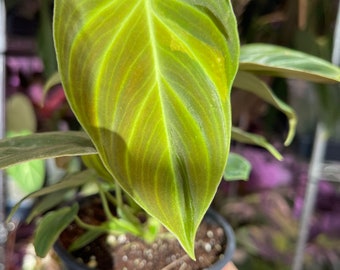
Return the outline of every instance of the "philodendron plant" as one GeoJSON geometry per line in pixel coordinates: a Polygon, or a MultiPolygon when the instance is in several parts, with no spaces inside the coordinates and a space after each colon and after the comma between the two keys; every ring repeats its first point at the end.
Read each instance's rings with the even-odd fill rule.
{"type": "Polygon", "coordinates": [[[229,0],[100,0],[55,0],[54,19],[54,38],[60,77],[69,103],[84,131],[50,132],[3,140],[0,144],[0,166],[4,168],[27,160],[65,156],[83,156],[84,163],[91,169],[69,176],[63,181],[31,194],[31,198],[59,191],[58,196],[50,196],[39,209],[45,209],[47,201],[50,207],[63,190],[78,187],[90,182],[97,183],[104,207],[108,201],[115,202],[118,209],[116,218],[106,211],[111,222],[96,228],[83,223],[77,216],[77,204],[45,215],[38,227],[35,241],[39,255],[44,255],[60,233],[73,219],[93,233],[86,234],[87,240],[106,230],[116,232],[127,231],[136,235],[148,237],[156,221],[165,226],[179,241],[190,257],[194,258],[194,240],[196,231],[212,200],[223,175],[228,179],[243,178],[237,171],[248,167],[245,161],[236,156],[228,155],[231,137],[239,141],[261,145],[280,158],[280,154],[260,136],[249,134],[231,125],[231,113],[230,94],[233,84],[237,87],[258,95],[285,113],[289,117],[290,129],[286,142],[290,142],[294,134],[296,119],[292,109],[274,96],[269,87],[255,75],[260,74],[301,78],[324,82],[340,82],[340,70],[325,61],[283,48],[261,44],[249,45],[240,48],[235,17],[229,0]],[[143,209],[149,217],[150,222],[139,223],[135,216],[137,209],[143,209]],[[116,198],[106,191],[108,186],[114,186],[116,198]],[[93,168],[100,177],[92,176],[93,168]],[[148,230],[141,229],[145,224],[149,225],[148,230]]]}

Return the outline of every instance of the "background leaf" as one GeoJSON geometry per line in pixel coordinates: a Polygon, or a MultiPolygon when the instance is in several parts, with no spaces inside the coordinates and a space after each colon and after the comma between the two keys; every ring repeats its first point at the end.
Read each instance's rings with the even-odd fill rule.
{"type": "Polygon", "coordinates": [[[289,121],[289,131],[284,145],[289,145],[294,137],[296,128],[297,120],[296,114],[292,108],[282,101],[276,97],[272,91],[261,79],[254,75],[248,72],[239,71],[236,77],[234,82],[234,86],[252,93],[258,96],[264,100],[278,109],[286,115],[289,121]]]}
{"type": "Polygon", "coordinates": [[[270,75],[288,78],[296,78],[323,83],[331,83],[340,82],[340,68],[323,59],[309,55],[305,53],[290,49],[274,45],[264,44],[249,44],[241,47],[240,64],[239,68],[243,71],[251,71],[255,73],[270,75]]]}
{"type": "Polygon", "coordinates": [[[231,126],[230,111],[230,90],[238,65],[239,44],[235,19],[229,1],[159,1],[142,0],[126,1],[60,0],[55,3],[54,35],[60,74],[70,104],[78,119],[93,141],[106,168],[128,194],[132,197],[150,214],[162,222],[179,240],[190,256],[194,257],[193,251],[195,232],[212,200],[225,168],[229,147],[231,126]]]}
{"type": "Polygon", "coordinates": [[[251,170],[251,165],[249,161],[240,155],[235,153],[229,153],[229,155],[227,165],[225,169],[223,177],[225,181],[244,180],[248,180],[251,170]]]}
{"type": "Polygon", "coordinates": [[[237,141],[241,143],[251,144],[252,145],[256,145],[264,148],[268,151],[276,158],[281,161],[283,158],[281,154],[262,136],[244,131],[236,127],[232,127],[232,139],[237,141]]]}
{"type": "Polygon", "coordinates": [[[35,112],[32,103],[28,97],[20,93],[16,93],[9,97],[6,102],[6,130],[9,132],[16,132],[29,131],[32,133],[36,131],[37,126],[37,122],[35,112]]]}
{"type": "Polygon", "coordinates": [[[57,240],[60,234],[75,218],[78,212],[79,207],[77,203],[70,207],[65,207],[55,211],[51,211],[42,218],[36,229],[33,243],[36,251],[37,255],[41,257],[45,257],[50,249],[51,249],[53,245],[57,240]]]}
{"type": "MultiPolygon", "coordinates": [[[[64,191],[65,199],[67,195],[67,190],[71,190],[83,186],[88,183],[95,183],[98,179],[96,174],[89,170],[85,170],[78,173],[72,174],[66,177],[62,181],[50,186],[44,187],[26,196],[19,201],[11,210],[6,220],[9,221],[18,209],[21,204],[24,200],[29,199],[37,198],[42,196],[49,195],[56,193],[60,191],[64,191]]],[[[28,218],[29,219],[33,218],[33,216],[39,214],[35,211],[38,210],[43,211],[48,209],[47,205],[45,207],[37,205],[38,209],[33,207],[31,214],[28,218]]],[[[49,206],[53,206],[51,201],[49,206]]],[[[54,201],[53,197],[50,199],[54,201]]]]}
{"type": "Polygon", "coordinates": [[[38,133],[30,135],[22,136],[1,140],[0,145],[0,168],[5,168],[27,161],[38,159],[44,159],[65,156],[74,156],[81,155],[96,154],[97,152],[88,136],[84,132],[70,131],[63,132],[52,132],[38,133]]]}
{"type": "Polygon", "coordinates": [[[75,191],[75,187],[72,188],[74,189],[69,191],[64,189],[49,194],[40,199],[37,203],[36,202],[30,211],[30,212],[27,218],[25,219],[26,223],[30,223],[38,216],[43,214],[49,210],[54,208],[68,199],[73,198],[76,196],[75,191]]]}
{"type": "Polygon", "coordinates": [[[51,74],[47,81],[44,85],[43,94],[43,100],[40,102],[42,103],[41,106],[43,106],[45,99],[49,91],[54,87],[60,84],[61,84],[61,80],[60,75],[58,72],[54,72],[56,73],[51,74]]]}
{"type": "Polygon", "coordinates": [[[39,22],[40,20],[37,36],[37,41],[39,48],[38,53],[39,51],[40,56],[43,61],[44,67],[44,74],[47,78],[51,76],[57,69],[57,65],[54,46],[53,42],[52,25],[52,12],[53,0],[45,0],[40,2],[39,18],[39,22]]]}
{"type": "MultiPolygon", "coordinates": [[[[31,160],[33,161],[26,162],[7,168],[6,173],[10,178],[11,181],[14,181],[19,190],[26,194],[30,193],[37,190],[42,187],[44,182],[45,176],[45,164],[43,160],[31,160]]],[[[7,132],[7,138],[13,138],[13,136],[26,135],[32,133],[29,131],[24,131],[20,132],[7,132]]]]}

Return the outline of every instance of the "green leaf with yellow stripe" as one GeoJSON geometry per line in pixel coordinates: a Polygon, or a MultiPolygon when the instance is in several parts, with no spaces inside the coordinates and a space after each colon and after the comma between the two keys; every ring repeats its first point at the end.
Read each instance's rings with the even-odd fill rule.
{"type": "Polygon", "coordinates": [[[238,66],[239,46],[235,19],[229,1],[171,0],[100,0],[55,0],[54,34],[59,70],[68,100],[79,121],[91,138],[106,169],[128,194],[150,214],[163,223],[179,240],[190,256],[194,257],[194,239],[196,231],[213,198],[224,171],[228,155],[231,129],[229,96],[232,83],[238,66]]]}

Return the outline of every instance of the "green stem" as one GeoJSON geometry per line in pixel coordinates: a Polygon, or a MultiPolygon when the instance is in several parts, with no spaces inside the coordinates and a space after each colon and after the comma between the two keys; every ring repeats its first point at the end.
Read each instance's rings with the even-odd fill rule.
{"type": "Polygon", "coordinates": [[[107,217],[108,220],[110,220],[115,218],[112,214],[110,210],[109,206],[105,193],[100,184],[98,184],[99,194],[101,198],[102,203],[104,212],[107,217]]]}
{"type": "Polygon", "coordinates": [[[108,230],[102,226],[91,225],[84,222],[77,216],[75,218],[75,221],[79,227],[80,227],[87,230],[102,231],[104,232],[108,230]]]}
{"type": "Polygon", "coordinates": [[[117,201],[115,197],[108,191],[105,192],[106,197],[110,203],[111,202],[113,205],[117,206],[117,201]]]}
{"type": "Polygon", "coordinates": [[[117,200],[116,199],[117,203],[117,209],[122,209],[123,207],[123,201],[122,190],[118,182],[117,181],[116,179],[115,182],[115,193],[117,200]]]}

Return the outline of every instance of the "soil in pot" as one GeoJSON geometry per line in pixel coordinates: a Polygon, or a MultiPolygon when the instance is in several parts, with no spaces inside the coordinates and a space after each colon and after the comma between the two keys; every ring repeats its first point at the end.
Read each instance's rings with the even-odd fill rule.
{"type": "MultiPolygon", "coordinates": [[[[168,270],[195,270],[208,268],[222,257],[226,246],[226,237],[222,228],[215,223],[204,220],[199,228],[196,238],[195,251],[197,261],[192,261],[186,254],[176,239],[167,237],[162,237],[158,239],[152,244],[148,244],[136,237],[129,235],[111,236],[103,235],[88,245],[72,253],[72,256],[78,261],[93,269],[114,270],[148,269],[153,270],[157,269],[168,270]],[[119,243],[114,247],[108,244],[111,237],[115,237],[114,242],[119,243]]],[[[81,204],[79,215],[81,219],[90,224],[98,224],[105,220],[105,216],[101,206],[101,201],[97,198],[95,200],[87,201],[81,204]]],[[[67,248],[74,239],[78,238],[84,231],[75,224],[71,224],[62,234],[60,238],[60,242],[63,247],[67,248]]]]}

